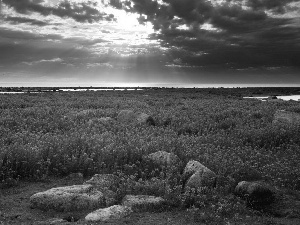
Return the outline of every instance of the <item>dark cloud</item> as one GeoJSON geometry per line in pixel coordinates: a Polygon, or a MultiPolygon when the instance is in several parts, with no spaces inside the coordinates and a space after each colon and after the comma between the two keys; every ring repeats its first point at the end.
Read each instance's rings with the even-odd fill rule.
{"type": "Polygon", "coordinates": [[[72,3],[66,0],[60,3],[55,7],[46,6],[41,4],[45,1],[43,0],[2,0],[3,3],[10,7],[15,9],[16,12],[23,14],[27,14],[31,12],[35,12],[39,13],[44,16],[53,15],[58,16],[63,18],[68,17],[73,19],[79,22],[87,22],[91,23],[95,21],[106,20],[112,20],[114,19],[113,15],[109,15],[105,13],[98,11],[95,7],[97,3],[90,1],[86,3],[72,3]]]}
{"type": "Polygon", "coordinates": [[[57,35],[43,35],[25,31],[14,31],[7,29],[0,29],[0,65],[8,67],[13,67],[23,62],[34,61],[38,61],[42,59],[46,60],[56,58],[62,58],[66,61],[75,57],[82,58],[86,58],[90,54],[88,49],[84,48],[78,49],[74,48],[74,43],[69,40],[64,40],[63,36],[57,35]]]}
{"type": "Polygon", "coordinates": [[[22,17],[11,17],[9,16],[5,18],[5,21],[8,21],[12,23],[12,24],[27,23],[32,24],[30,25],[45,26],[49,25],[49,23],[42,21],[28,18],[22,17]]]}
{"type": "Polygon", "coordinates": [[[277,13],[285,13],[287,8],[287,4],[290,3],[295,2],[299,2],[299,0],[248,0],[246,5],[251,7],[255,10],[265,10],[263,9],[271,10],[277,13]]]}
{"type": "Polygon", "coordinates": [[[293,0],[248,0],[243,2],[236,0],[228,0],[216,5],[212,1],[200,0],[163,0],[163,4],[159,4],[157,0],[128,0],[126,6],[123,4],[123,9],[141,14],[140,23],[151,22],[154,28],[160,33],[151,37],[160,39],[163,46],[170,48],[169,57],[175,61],[179,58],[181,63],[185,65],[198,66],[222,66],[229,69],[237,69],[253,67],[270,67],[274,66],[283,67],[300,67],[300,48],[299,44],[300,36],[300,29],[293,20],[288,18],[272,17],[265,12],[269,10],[275,15],[281,15],[287,12],[288,7],[287,3],[300,2],[293,0]],[[201,27],[208,23],[211,29],[207,28],[206,30],[201,27]],[[186,30],[178,29],[183,25],[188,29],[186,30]]]}

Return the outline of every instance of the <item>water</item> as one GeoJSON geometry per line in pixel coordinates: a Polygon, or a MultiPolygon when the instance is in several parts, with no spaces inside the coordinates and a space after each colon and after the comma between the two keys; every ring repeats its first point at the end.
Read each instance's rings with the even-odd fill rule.
{"type": "MultiPolygon", "coordinates": [[[[281,99],[282,100],[287,101],[291,100],[298,101],[300,100],[300,95],[290,95],[288,96],[277,96],[276,95],[277,99],[281,99]]],[[[261,96],[259,97],[243,97],[246,99],[258,99],[264,101],[265,101],[271,96],[261,96]]]]}
{"type": "Polygon", "coordinates": [[[83,83],[83,82],[79,83],[71,82],[66,83],[56,82],[47,82],[49,83],[41,82],[0,82],[0,87],[58,87],[79,87],[77,88],[84,87],[141,87],[148,87],[173,88],[171,87],[178,88],[221,88],[219,87],[228,88],[234,88],[241,87],[239,88],[254,87],[299,87],[300,84],[267,84],[259,83],[255,84],[233,83],[185,83],[179,82],[175,83],[144,83],[134,82],[128,83],[122,82],[87,82],[83,83]]]}

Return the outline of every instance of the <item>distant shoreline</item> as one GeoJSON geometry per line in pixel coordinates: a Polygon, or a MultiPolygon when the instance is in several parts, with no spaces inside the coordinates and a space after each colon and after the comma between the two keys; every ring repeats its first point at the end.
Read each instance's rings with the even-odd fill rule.
{"type": "Polygon", "coordinates": [[[47,93],[79,93],[94,93],[106,91],[113,92],[115,91],[130,92],[132,93],[138,91],[138,92],[143,91],[147,92],[150,91],[181,92],[185,92],[198,93],[218,95],[222,96],[247,97],[253,98],[279,96],[283,96],[300,95],[300,87],[236,87],[232,88],[218,87],[187,88],[165,87],[135,87],[131,86],[125,87],[121,86],[111,87],[108,86],[104,87],[69,87],[63,86],[65,87],[0,87],[0,94],[20,94],[47,93]]]}

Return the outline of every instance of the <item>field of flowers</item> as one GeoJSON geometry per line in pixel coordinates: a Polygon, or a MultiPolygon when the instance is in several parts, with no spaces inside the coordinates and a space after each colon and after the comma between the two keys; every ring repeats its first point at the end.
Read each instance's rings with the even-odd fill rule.
{"type": "MultiPolygon", "coordinates": [[[[142,163],[142,156],[161,150],[174,153],[179,156],[184,166],[190,159],[197,160],[215,172],[220,177],[226,178],[240,168],[246,165],[256,169],[262,174],[264,179],[274,184],[296,190],[300,190],[300,127],[295,125],[278,126],[272,123],[274,112],[278,109],[285,109],[300,112],[300,104],[294,101],[282,102],[262,102],[258,100],[244,100],[233,93],[220,95],[199,90],[180,91],[174,90],[147,91],[108,91],[73,93],[49,93],[0,95],[0,184],[8,185],[22,179],[37,180],[45,179],[49,176],[65,176],[74,172],[81,172],[86,176],[90,176],[96,173],[114,173],[123,176],[128,190],[130,181],[134,180],[139,181],[142,187],[148,190],[144,192],[166,195],[162,189],[161,180],[173,190],[180,184],[180,171],[174,174],[167,174],[158,169],[142,163]],[[121,109],[129,109],[150,114],[154,119],[157,125],[151,126],[135,125],[131,127],[113,120],[106,123],[88,123],[92,118],[109,117],[115,118],[121,109]]],[[[135,185],[134,189],[138,192],[139,187],[135,185]]]]}

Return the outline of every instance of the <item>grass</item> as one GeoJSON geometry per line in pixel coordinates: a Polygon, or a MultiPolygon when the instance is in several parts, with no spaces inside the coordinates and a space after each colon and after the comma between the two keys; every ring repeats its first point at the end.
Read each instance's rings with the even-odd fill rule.
{"type": "Polygon", "coordinates": [[[279,109],[289,109],[300,112],[299,102],[263,102],[256,100],[242,100],[239,95],[222,93],[222,95],[195,90],[184,91],[168,90],[150,91],[117,92],[49,93],[10,95],[0,95],[0,183],[2,187],[16,185],[19,180],[43,180],[50,176],[61,177],[78,171],[89,177],[96,173],[115,173],[124,180],[118,191],[120,198],[128,193],[159,195],[168,199],[175,205],[187,203],[188,196],[181,194],[181,172],[183,167],[168,170],[143,162],[143,155],[162,150],[175,153],[183,161],[183,166],[191,159],[197,160],[215,172],[225,182],[219,182],[218,188],[210,193],[202,194],[192,205],[203,207],[199,203],[212,206],[212,210],[218,215],[230,214],[226,211],[237,211],[242,208],[226,193],[228,176],[247,164],[261,173],[264,179],[275,185],[295,190],[300,190],[300,135],[300,127],[295,125],[277,126],[272,123],[274,112],[279,109]],[[109,117],[115,118],[121,109],[130,109],[150,114],[156,122],[156,126],[130,126],[114,121],[88,123],[92,118],[109,117]]]}

